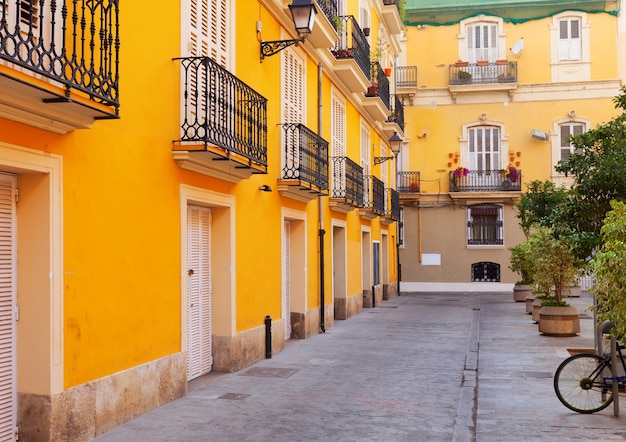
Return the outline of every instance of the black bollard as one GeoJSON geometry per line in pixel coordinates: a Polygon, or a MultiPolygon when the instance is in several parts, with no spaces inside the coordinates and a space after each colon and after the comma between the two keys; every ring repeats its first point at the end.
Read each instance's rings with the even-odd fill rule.
{"type": "Polygon", "coordinates": [[[269,315],[265,317],[265,324],[266,336],[265,334],[266,359],[270,359],[272,356],[272,347],[271,324],[271,318],[269,315]]]}

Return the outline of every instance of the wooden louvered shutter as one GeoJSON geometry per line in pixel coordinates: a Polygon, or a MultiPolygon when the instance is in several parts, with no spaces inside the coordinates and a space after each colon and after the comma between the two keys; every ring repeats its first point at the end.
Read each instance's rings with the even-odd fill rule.
{"type": "Polygon", "coordinates": [[[195,56],[208,56],[223,67],[228,68],[228,4],[227,0],[189,0],[189,47],[190,55],[195,56]]]}
{"type": "Polygon", "coordinates": [[[577,61],[581,59],[582,53],[581,47],[582,43],[581,36],[581,21],[577,18],[570,18],[559,21],[559,43],[558,45],[559,61],[577,61]]]}
{"type": "Polygon", "coordinates": [[[284,336],[285,340],[290,339],[291,335],[290,307],[291,287],[291,257],[290,248],[291,224],[289,220],[284,220],[284,227],[283,250],[283,292],[282,313],[284,325],[284,336]]]}
{"type": "Polygon", "coordinates": [[[367,208],[372,201],[370,194],[370,169],[369,130],[365,124],[361,124],[360,133],[360,163],[363,173],[363,187],[364,203],[367,208]]]}
{"type": "Polygon", "coordinates": [[[15,282],[16,278],[15,215],[15,183],[16,177],[12,175],[0,174],[0,368],[0,440],[15,440],[16,418],[16,374],[15,341],[16,330],[15,326],[16,290],[15,282]]]}
{"type": "Polygon", "coordinates": [[[207,208],[188,206],[188,213],[188,309],[188,380],[193,379],[210,371],[212,366],[211,315],[211,296],[212,292],[211,279],[211,211],[207,208]]]}
{"type": "MultiPolygon", "coordinates": [[[[282,61],[282,78],[283,114],[284,122],[289,124],[304,123],[304,63],[300,57],[293,51],[289,49],[283,52],[282,61]]],[[[287,139],[282,143],[286,150],[284,157],[285,161],[284,165],[286,170],[297,170],[300,165],[299,139],[297,130],[286,131],[287,139]]]]}
{"type": "MultiPolygon", "coordinates": [[[[332,116],[331,137],[332,143],[332,156],[336,158],[342,158],[346,156],[345,147],[345,109],[343,103],[333,95],[331,108],[332,116]]],[[[333,171],[333,180],[335,196],[339,196],[336,192],[339,190],[343,192],[346,188],[346,166],[344,160],[332,161],[333,171]]]]}

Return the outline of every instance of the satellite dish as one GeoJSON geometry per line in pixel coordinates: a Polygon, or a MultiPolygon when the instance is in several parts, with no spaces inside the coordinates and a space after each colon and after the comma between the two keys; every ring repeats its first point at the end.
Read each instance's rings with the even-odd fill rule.
{"type": "Polygon", "coordinates": [[[515,55],[518,55],[524,48],[524,39],[523,37],[515,43],[511,49],[510,47],[511,52],[515,55]]]}

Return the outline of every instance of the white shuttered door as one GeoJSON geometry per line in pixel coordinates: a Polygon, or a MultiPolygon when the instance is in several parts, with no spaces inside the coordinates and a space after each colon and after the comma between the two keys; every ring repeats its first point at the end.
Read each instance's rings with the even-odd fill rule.
{"type": "Polygon", "coordinates": [[[282,314],[284,325],[284,337],[286,341],[291,338],[290,304],[291,286],[291,265],[290,248],[291,224],[289,220],[284,220],[284,227],[283,250],[283,289],[282,310],[282,314]]]}
{"type": "Polygon", "coordinates": [[[208,208],[188,206],[188,237],[187,241],[188,279],[188,288],[187,292],[188,308],[188,381],[207,373],[211,370],[212,363],[211,334],[211,296],[212,292],[211,277],[211,212],[208,208]]]}
{"type": "Polygon", "coordinates": [[[0,174],[0,441],[15,440],[16,418],[16,361],[15,354],[16,332],[16,287],[15,283],[16,267],[16,249],[15,245],[16,233],[15,210],[15,188],[16,176],[0,174]]]}

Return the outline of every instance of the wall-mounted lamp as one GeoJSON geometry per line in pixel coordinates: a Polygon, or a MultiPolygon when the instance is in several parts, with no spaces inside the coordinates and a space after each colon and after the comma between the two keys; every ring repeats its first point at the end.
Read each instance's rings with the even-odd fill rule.
{"type": "Polygon", "coordinates": [[[383,163],[388,160],[396,158],[400,151],[403,140],[394,130],[394,133],[390,139],[389,138],[389,143],[394,156],[386,157],[374,157],[374,164],[379,164],[383,163]]]}
{"type": "Polygon", "coordinates": [[[273,55],[292,45],[297,45],[305,40],[307,36],[311,33],[314,24],[315,16],[317,12],[315,6],[311,0],[293,0],[293,2],[288,6],[291,12],[294,26],[298,34],[299,38],[291,40],[281,40],[264,42],[261,40],[260,57],[261,62],[267,56],[273,55]]]}
{"type": "Polygon", "coordinates": [[[272,188],[268,185],[261,185],[259,188],[260,191],[267,192],[272,192],[272,188]]]}

